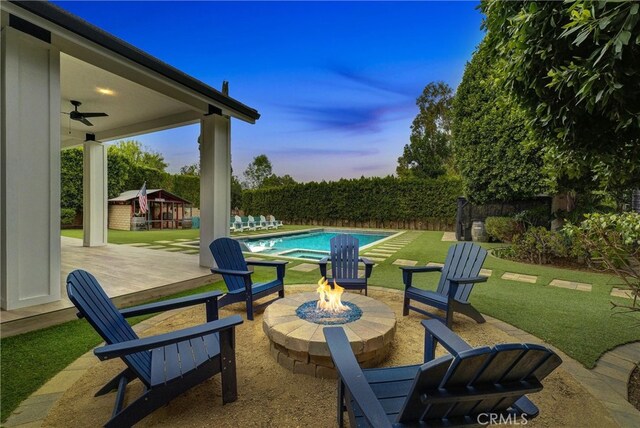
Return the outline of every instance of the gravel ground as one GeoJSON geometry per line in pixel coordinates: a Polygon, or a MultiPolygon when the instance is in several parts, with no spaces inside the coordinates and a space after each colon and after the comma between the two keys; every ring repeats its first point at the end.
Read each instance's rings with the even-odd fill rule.
{"type": "MultiPolygon", "coordinates": [[[[254,322],[246,321],[237,329],[237,353],[238,401],[222,406],[219,375],[184,394],[146,418],[137,426],[196,427],[331,427],[336,426],[336,384],[334,380],[323,380],[289,372],[275,362],[269,352],[269,342],[262,330],[262,316],[258,314],[254,322]]],[[[535,427],[616,426],[601,403],[592,396],[561,367],[544,381],[544,391],[530,396],[540,409],[540,416],[527,425],[535,427]]],[[[111,415],[115,394],[98,397],[93,396],[96,391],[124,367],[119,359],[96,364],[66,392],[50,412],[43,426],[52,427],[85,427],[105,424],[111,415]]],[[[398,292],[376,289],[370,290],[369,295],[386,303],[395,310],[398,320],[398,328],[391,353],[383,365],[390,366],[421,363],[422,359],[424,332],[420,324],[422,317],[414,313],[406,317],[401,316],[402,295],[398,292]]],[[[518,341],[505,333],[487,324],[479,324],[457,314],[453,329],[472,345],[477,346],[518,341]]],[[[150,335],[195,325],[204,321],[204,308],[194,308],[167,319],[145,333],[150,335]]],[[[132,400],[143,390],[139,381],[129,385],[127,397],[132,400]]],[[[223,309],[220,315],[243,314],[243,305],[235,305],[223,309]]],[[[314,290],[316,286],[287,286],[287,293],[291,293],[314,290]]]]}

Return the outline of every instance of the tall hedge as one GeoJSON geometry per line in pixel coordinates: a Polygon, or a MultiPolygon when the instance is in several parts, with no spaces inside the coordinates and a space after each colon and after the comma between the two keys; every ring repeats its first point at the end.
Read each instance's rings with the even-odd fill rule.
{"type": "Polygon", "coordinates": [[[527,124],[527,118],[525,112],[500,84],[496,77],[500,68],[487,50],[487,45],[484,41],[474,54],[470,62],[466,66],[462,81],[457,90],[453,105],[452,137],[455,161],[463,179],[465,195],[471,201],[479,203],[525,199],[544,192],[547,188],[544,175],[541,171],[543,166],[543,159],[534,136],[527,124]]]}
{"type": "MultiPolygon", "coordinates": [[[[191,202],[198,208],[200,200],[199,177],[188,175],[174,175],[150,168],[133,165],[124,157],[118,154],[110,153],[107,158],[108,170],[108,197],[112,198],[127,190],[135,190],[140,188],[146,180],[148,189],[161,188],[177,195],[191,202]]],[[[61,151],[61,208],[73,208],[81,213],[83,206],[83,154],[81,148],[74,148],[61,151]]]]}
{"type": "Polygon", "coordinates": [[[242,208],[247,214],[270,214],[290,222],[306,222],[310,221],[327,222],[337,221],[362,222],[379,222],[418,221],[453,223],[456,215],[457,197],[461,195],[462,188],[460,180],[448,178],[401,180],[391,176],[383,178],[365,178],[327,182],[312,182],[280,187],[250,190],[244,190],[242,208]]]}

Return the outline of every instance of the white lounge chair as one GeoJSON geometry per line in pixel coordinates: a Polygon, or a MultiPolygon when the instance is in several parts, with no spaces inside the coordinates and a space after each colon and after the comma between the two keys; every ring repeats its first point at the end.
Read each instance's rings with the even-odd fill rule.
{"type": "Polygon", "coordinates": [[[276,229],[283,226],[283,222],[279,220],[276,220],[274,216],[270,214],[269,219],[270,223],[274,226],[275,226],[276,229]]]}
{"type": "Polygon", "coordinates": [[[250,215],[249,214],[248,219],[249,224],[253,224],[254,228],[254,230],[261,230],[265,228],[259,223],[261,222],[257,221],[256,221],[254,217],[250,215]]]}
{"type": "Polygon", "coordinates": [[[264,215],[260,215],[260,222],[259,222],[262,227],[268,230],[269,229],[276,228],[276,226],[272,224],[268,221],[267,220],[264,215]]]}

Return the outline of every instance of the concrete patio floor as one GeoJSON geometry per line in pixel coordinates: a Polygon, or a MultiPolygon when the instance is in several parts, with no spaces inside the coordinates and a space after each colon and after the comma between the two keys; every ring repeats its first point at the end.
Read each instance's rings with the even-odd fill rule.
{"type": "Polygon", "coordinates": [[[75,269],[83,269],[92,273],[100,282],[108,295],[115,301],[116,305],[129,305],[206,284],[212,282],[215,278],[207,268],[200,267],[198,255],[166,252],[124,245],[108,245],[100,247],[83,247],[80,239],[61,237],[62,254],[61,273],[61,293],[62,297],[60,301],[19,309],[7,311],[2,310],[0,314],[0,328],[2,337],[18,334],[75,319],[76,311],[66,294],[66,276],[75,269]]]}

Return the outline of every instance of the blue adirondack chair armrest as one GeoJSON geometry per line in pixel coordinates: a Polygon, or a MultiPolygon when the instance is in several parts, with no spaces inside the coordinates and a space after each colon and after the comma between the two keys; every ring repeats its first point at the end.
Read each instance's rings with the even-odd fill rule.
{"type": "Polygon", "coordinates": [[[365,277],[368,278],[371,276],[372,271],[374,264],[375,263],[365,257],[359,257],[359,261],[363,263],[365,266],[365,277]]]}
{"type": "Polygon", "coordinates": [[[227,275],[238,276],[248,277],[254,273],[252,271],[248,271],[232,270],[228,269],[210,268],[211,272],[223,275],[227,275]]]}
{"type": "MultiPolygon", "coordinates": [[[[180,298],[157,302],[128,308],[120,310],[120,312],[125,318],[129,317],[170,310],[208,302],[216,299],[223,294],[220,290],[216,290],[210,292],[193,295],[180,298]]],[[[216,313],[217,311],[217,304],[216,306],[216,313]]]]}
{"type": "Polygon", "coordinates": [[[371,427],[382,427],[391,428],[392,424],[388,419],[384,409],[376,397],[353,353],[347,337],[342,327],[325,327],[323,331],[333,361],[341,382],[349,392],[350,396],[362,410],[365,418],[371,427]]]}
{"type": "Polygon", "coordinates": [[[405,289],[411,287],[412,283],[412,279],[413,273],[432,272],[441,272],[443,267],[435,266],[401,266],[400,268],[402,271],[403,278],[403,282],[405,286],[405,289]]]}
{"type": "Polygon", "coordinates": [[[448,291],[448,299],[453,299],[457,294],[458,288],[460,284],[472,284],[484,282],[488,281],[488,277],[482,276],[476,276],[478,277],[458,278],[446,278],[450,281],[450,285],[448,291]]]}
{"type": "Polygon", "coordinates": [[[320,269],[321,276],[326,278],[327,273],[326,271],[329,258],[330,257],[323,257],[323,258],[318,261],[318,262],[320,269]]]}
{"type": "Polygon", "coordinates": [[[428,319],[421,322],[425,330],[424,359],[425,363],[435,359],[435,351],[437,343],[439,343],[451,354],[455,356],[464,351],[472,349],[470,345],[456,334],[444,324],[440,321],[436,319],[428,319]]]}
{"type": "Polygon", "coordinates": [[[154,336],[131,340],[103,346],[94,350],[94,354],[101,360],[107,360],[113,358],[117,358],[137,352],[150,350],[168,345],[173,344],[200,337],[232,328],[244,322],[240,315],[234,315],[219,320],[208,322],[204,324],[154,336]]]}
{"type": "Polygon", "coordinates": [[[260,261],[246,261],[247,265],[261,266],[268,267],[276,267],[277,271],[277,276],[279,280],[283,279],[285,275],[285,265],[289,263],[288,261],[280,261],[262,260],[260,261]]]}

